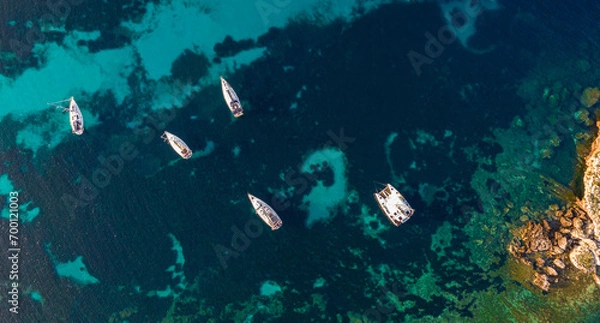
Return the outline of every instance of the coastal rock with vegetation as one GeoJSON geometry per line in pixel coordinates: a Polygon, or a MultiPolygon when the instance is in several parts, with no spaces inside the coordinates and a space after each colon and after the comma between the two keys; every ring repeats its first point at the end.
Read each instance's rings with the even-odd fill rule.
{"type": "MultiPolygon", "coordinates": [[[[583,177],[584,195],[582,201],[583,206],[594,223],[595,229],[595,237],[597,241],[600,241],[600,135],[594,140],[590,153],[586,159],[586,170],[583,177]]],[[[597,126],[600,127],[600,122],[597,122],[597,126]]]]}
{"type": "Polygon", "coordinates": [[[513,238],[508,247],[509,252],[523,264],[530,267],[534,270],[533,277],[531,281],[534,285],[548,292],[553,285],[571,280],[568,274],[572,272],[575,276],[583,273],[591,276],[596,284],[600,287],[600,278],[597,274],[600,261],[600,134],[593,142],[589,153],[585,160],[585,169],[582,180],[583,194],[581,199],[577,198],[573,192],[552,180],[546,179],[554,193],[567,201],[566,207],[562,208],[555,204],[551,205],[545,213],[546,217],[540,221],[530,221],[520,228],[513,229],[513,238]],[[569,271],[571,265],[573,270],[569,271]]]}

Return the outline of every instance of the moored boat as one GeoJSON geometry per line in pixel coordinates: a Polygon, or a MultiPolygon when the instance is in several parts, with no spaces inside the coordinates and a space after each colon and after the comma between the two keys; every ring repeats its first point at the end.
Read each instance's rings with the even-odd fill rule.
{"type": "Polygon", "coordinates": [[[390,221],[396,226],[408,221],[413,214],[414,210],[398,190],[388,183],[383,189],[375,193],[374,196],[380,208],[390,221]]]}
{"type": "Polygon", "coordinates": [[[282,225],[282,221],[273,208],[266,203],[264,201],[249,193],[247,193],[249,199],[253,207],[256,211],[260,218],[273,230],[278,230],[282,225]]]}
{"type": "Polygon", "coordinates": [[[68,99],[47,104],[52,105],[58,108],[63,108],[63,112],[69,111],[69,121],[72,129],[72,133],[79,135],[83,134],[84,130],[84,124],[83,117],[81,111],[76,102],[73,96],[68,99]],[[57,103],[65,102],[69,101],[69,108],[65,108],[60,105],[57,105],[57,103]]]}
{"type": "Polygon", "coordinates": [[[175,152],[185,159],[189,159],[192,155],[192,151],[183,140],[169,132],[165,131],[161,137],[163,140],[168,142],[175,152]]]}
{"type": "Polygon", "coordinates": [[[224,99],[228,106],[232,114],[237,118],[243,116],[243,109],[238,97],[236,93],[229,83],[221,76],[220,78],[221,82],[222,91],[224,99]]]}

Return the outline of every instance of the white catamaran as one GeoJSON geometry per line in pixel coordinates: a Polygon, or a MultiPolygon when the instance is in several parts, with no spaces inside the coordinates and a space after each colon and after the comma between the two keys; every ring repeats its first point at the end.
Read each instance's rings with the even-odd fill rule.
{"type": "Polygon", "coordinates": [[[386,184],[385,188],[373,194],[380,208],[392,223],[397,226],[409,220],[415,211],[409,204],[399,191],[390,184],[386,184]]]}
{"type": "Polygon", "coordinates": [[[233,115],[237,118],[243,116],[243,110],[237,94],[227,81],[221,76],[220,78],[221,82],[222,91],[224,99],[233,115]]]}
{"type": "Polygon", "coordinates": [[[189,159],[192,155],[192,150],[188,147],[186,143],[178,137],[166,131],[165,130],[161,138],[168,142],[175,152],[185,159],[189,159]]]}
{"type": "Polygon", "coordinates": [[[50,103],[46,103],[53,106],[57,108],[62,108],[64,112],[68,111],[69,113],[70,124],[72,129],[72,133],[79,135],[83,134],[84,130],[84,124],[83,117],[81,111],[73,97],[71,97],[68,99],[50,103]],[[57,103],[67,102],[69,100],[69,108],[65,108],[57,103]]]}
{"type": "Polygon", "coordinates": [[[256,211],[260,218],[273,230],[278,230],[282,225],[282,221],[275,211],[266,203],[262,200],[249,193],[247,193],[249,199],[253,207],[256,211]]]}

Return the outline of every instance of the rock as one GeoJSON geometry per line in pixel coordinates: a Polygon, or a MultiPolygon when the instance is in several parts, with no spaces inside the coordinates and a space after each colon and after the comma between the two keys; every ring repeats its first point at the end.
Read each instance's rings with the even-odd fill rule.
{"type": "Polygon", "coordinates": [[[564,269],[565,267],[565,265],[563,261],[562,261],[558,258],[557,258],[553,260],[553,264],[560,269],[564,269]]]}
{"type": "Polygon", "coordinates": [[[559,255],[563,253],[564,253],[565,250],[561,249],[560,247],[555,245],[555,246],[552,247],[551,252],[552,255],[559,255]]]}
{"type": "Polygon", "coordinates": [[[536,258],[535,261],[537,267],[539,268],[543,268],[545,264],[545,261],[541,258],[536,258]]]}
{"type": "MultiPolygon", "coordinates": [[[[586,159],[586,169],[583,178],[584,196],[583,194],[582,205],[587,214],[593,222],[595,230],[595,239],[600,241],[600,136],[597,136],[592,145],[590,153],[586,159]]],[[[597,126],[600,126],[600,121],[597,121],[597,126]]]]}
{"type": "Polygon", "coordinates": [[[595,228],[593,223],[589,222],[587,223],[586,223],[583,229],[585,235],[589,236],[593,236],[594,234],[595,228]]]}
{"type": "MultiPolygon", "coordinates": [[[[513,256],[536,271],[532,283],[543,290],[548,291],[552,283],[556,283],[562,280],[569,271],[562,271],[566,266],[566,256],[561,255],[567,252],[569,261],[580,271],[584,273],[591,273],[595,283],[600,287],[600,277],[597,273],[600,269],[600,135],[594,139],[589,155],[585,158],[586,164],[586,169],[583,175],[583,196],[581,200],[571,201],[564,210],[556,205],[551,205],[545,215],[549,218],[540,222],[529,221],[520,229],[511,242],[508,249],[513,256]]],[[[600,120],[595,123],[600,129],[600,120]]]]}
{"type": "Polygon", "coordinates": [[[537,252],[551,250],[549,249],[553,246],[552,245],[551,241],[547,238],[543,237],[544,238],[538,238],[532,241],[530,241],[529,248],[531,252],[537,252]]]}
{"type": "Polygon", "coordinates": [[[600,265],[600,259],[598,256],[599,249],[597,244],[595,240],[589,239],[582,239],[581,241],[582,245],[585,245],[593,257],[593,263],[596,267],[600,265]]]}
{"type": "Polygon", "coordinates": [[[564,217],[560,217],[560,219],[559,220],[562,227],[571,227],[572,225],[572,223],[568,218],[564,217]]]}
{"type": "Polygon", "coordinates": [[[541,236],[542,236],[543,229],[542,225],[533,222],[529,222],[523,231],[522,234],[524,240],[531,239],[531,240],[536,239],[541,236]]]}
{"type": "Polygon", "coordinates": [[[570,208],[564,211],[563,215],[566,219],[571,220],[577,215],[577,212],[572,208],[570,208]]]}
{"type": "Polygon", "coordinates": [[[542,222],[544,230],[545,231],[551,231],[551,228],[547,220],[543,220],[542,222]]]}
{"type": "Polygon", "coordinates": [[[553,268],[549,266],[548,266],[544,268],[545,273],[551,276],[557,276],[558,274],[558,272],[553,268]]]}
{"type": "Polygon", "coordinates": [[[586,236],[584,232],[581,228],[574,228],[576,227],[572,228],[571,233],[570,231],[571,238],[576,240],[579,239],[585,239],[586,236]]]}
{"type": "Polygon", "coordinates": [[[557,240],[557,246],[564,251],[567,249],[568,243],[567,238],[563,236],[557,240]]]}
{"type": "Polygon", "coordinates": [[[540,274],[536,272],[534,275],[534,277],[533,284],[537,286],[543,290],[548,292],[550,285],[548,278],[545,274],[540,274]]]}
{"type": "MultiPolygon", "coordinates": [[[[580,102],[586,107],[592,107],[600,98],[600,90],[597,88],[587,87],[583,92],[580,97],[580,102]]],[[[546,93],[545,91],[544,94],[546,93]]]]}
{"type": "Polygon", "coordinates": [[[552,240],[553,240],[553,244],[557,244],[557,241],[562,237],[564,236],[558,231],[555,231],[554,234],[554,236],[552,240]]]}
{"type": "Polygon", "coordinates": [[[586,245],[577,245],[572,250],[569,255],[569,259],[574,266],[585,273],[588,273],[594,264],[594,257],[589,250],[586,245]]]}

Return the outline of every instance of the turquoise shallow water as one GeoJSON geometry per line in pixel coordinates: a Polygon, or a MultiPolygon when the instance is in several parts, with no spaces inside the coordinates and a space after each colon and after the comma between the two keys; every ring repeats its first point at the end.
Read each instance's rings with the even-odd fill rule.
{"type": "Polygon", "coordinates": [[[533,274],[507,251],[517,231],[529,221],[542,221],[550,204],[567,205],[544,188],[540,174],[569,187],[575,172],[577,155],[593,135],[596,106],[582,106],[583,89],[598,87],[598,29],[591,23],[599,9],[596,3],[566,5],[550,2],[523,4],[457,1],[378,1],[321,6],[312,1],[176,1],[100,3],[67,1],[41,4],[10,4],[0,17],[0,186],[2,213],[0,247],[6,255],[0,263],[0,322],[545,322],[555,317],[560,321],[593,322],[598,309],[594,282],[569,266],[547,292],[535,287],[533,274]],[[379,209],[372,195],[385,182],[396,186],[416,211],[407,223],[395,228],[379,209]],[[45,103],[75,97],[86,125],[82,136],[71,133],[69,115],[45,103]],[[274,231],[260,221],[247,198],[248,192],[266,201],[280,216],[284,226],[274,231]],[[234,119],[223,100],[219,78],[224,75],[239,96],[245,116],[234,119]],[[192,159],[182,159],[160,137],[165,130],[179,136],[193,152],[192,159]]]}

